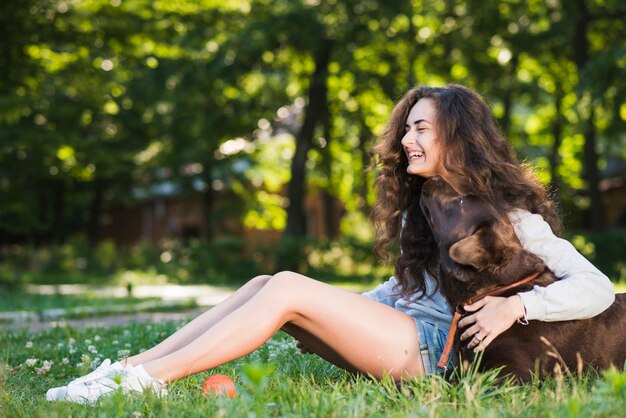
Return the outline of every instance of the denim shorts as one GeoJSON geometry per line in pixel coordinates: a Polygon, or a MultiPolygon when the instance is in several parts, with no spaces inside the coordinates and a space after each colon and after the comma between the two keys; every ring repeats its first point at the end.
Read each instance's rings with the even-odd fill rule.
{"type": "MultiPolygon", "coordinates": [[[[445,369],[438,368],[437,364],[442,353],[448,333],[448,329],[443,329],[435,324],[421,320],[415,319],[420,344],[419,348],[426,374],[442,374],[445,369]]],[[[450,359],[447,366],[450,367],[453,359],[451,354],[450,359]]]]}

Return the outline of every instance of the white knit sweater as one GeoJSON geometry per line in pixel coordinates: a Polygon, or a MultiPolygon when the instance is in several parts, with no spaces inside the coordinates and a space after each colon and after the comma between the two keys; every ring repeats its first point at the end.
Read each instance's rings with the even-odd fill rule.
{"type": "Polygon", "coordinates": [[[543,260],[546,265],[560,280],[545,287],[536,286],[530,291],[518,293],[523,301],[526,311],[527,320],[555,321],[581,319],[592,317],[602,312],[612,304],[615,298],[614,289],[610,280],[578,252],[570,242],[554,235],[548,223],[539,215],[523,210],[513,210],[508,216],[523,247],[543,260]]]}

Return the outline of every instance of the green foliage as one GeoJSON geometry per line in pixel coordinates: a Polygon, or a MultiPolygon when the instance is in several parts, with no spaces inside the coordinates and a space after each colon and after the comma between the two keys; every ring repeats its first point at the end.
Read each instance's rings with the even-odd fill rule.
{"type": "MultiPolygon", "coordinates": [[[[132,284],[136,276],[122,273],[129,271],[144,271],[154,276],[165,276],[170,282],[185,283],[193,282],[197,283],[206,282],[214,284],[241,283],[259,273],[259,268],[251,258],[242,256],[244,241],[237,237],[207,241],[192,241],[188,245],[178,241],[168,241],[161,247],[142,242],[128,249],[116,247],[112,241],[105,241],[93,248],[87,245],[80,239],[61,245],[42,248],[24,247],[15,247],[14,254],[24,261],[19,264],[9,257],[0,261],[7,271],[22,271],[25,278],[30,282],[45,283],[109,283],[117,281],[127,281],[132,284]]],[[[128,283],[118,283],[124,286],[128,283]]],[[[7,280],[11,277],[7,273],[7,280]]]]}
{"type": "MultiPolygon", "coordinates": [[[[182,192],[206,195],[205,215],[211,226],[219,225],[224,215],[209,203],[217,190],[230,189],[242,198],[241,208],[235,210],[245,228],[282,229],[286,222],[284,191],[290,179],[291,146],[308,111],[310,85],[318,52],[328,47],[327,96],[317,117],[310,151],[304,161],[307,174],[305,185],[339,199],[348,212],[367,212],[373,201],[372,176],[363,175],[374,138],[382,134],[394,102],[410,85],[462,82],[484,94],[519,153],[538,167],[540,180],[558,185],[563,208],[576,213],[601,203],[587,196],[597,181],[589,174],[612,158],[624,161],[625,153],[626,46],[624,42],[624,4],[613,1],[558,2],[530,1],[485,2],[373,1],[209,1],[181,0],[173,2],[24,0],[8,5],[0,17],[0,75],[0,244],[20,243],[34,245],[69,242],[78,233],[94,244],[101,237],[108,208],[138,200],[137,190],[170,180],[182,192]],[[597,158],[584,146],[594,140],[597,158]]],[[[115,255],[99,255],[103,269],[115,270],[115,255]]],[[[14,282],[13,273],[0,272],[2,283],[14,282]]]]}
{"type": "MultiPolygon", "coordinates": [[[[83,239],[75,238],[64,244],[44,247],[12,246],[0,257],[0,287],[9,291],[16,291],[30,283],[58,284],[77,283],[130,285],[165,283],[202,283],[237,286],[260,274],[272,274],[278,271],[288,269],[328,282],[374,283],[384,279],[393,273],[393,266],[383,265],[374,253],[371,241],[359,236],[360,231],[350,230],[336,240],[318,240],[291,238],[282,240],[274,245],[262,244],[256,248],[248,248],[244,239],[237,237],[225,237],[211,241],[193,240],[187,243],[173,240],[157,246],[144,241],[130,247],[118,247],[111,241],[104,241],[94,247],[87,245],[83,239]]],[[[626,242],[626,234],[621,229],[600,234],[587,232],[566,236],[580,252],[615,282],[626,282],[626,269],[622,255],[626,242]]]]}
{"type": "Polygon", "coordinates": [[[587,232],[574,235],[569,238],[578,251],[590,260],[599,269],[610,277],[615,282],[626,282],[626,261],[624,257],[624,248],[626,248],[626,230],[621,230],[617,229],[603,233],[595,233],[587,232]]]}
{"type": "Polygon", "coordinates": [[[264,390],[271,375],[276,370],[276,366],[273,362],[268,364],[247,364],[242,367],[242,376],[253,392],[258,392],[264,390]]]}
{"type": "Polygon", "coordinates": [[[193,240],[187,243],[179,241],[168,241],[159,246],[141,242],[129,248],[117,247],[112,241],[104,241],[94,247],[87,245],[83,239],[75,238],[64,244],[45,247],[13,246],[10,252],[0,258],[0,286],[10,291],[15,291],[29,283],[57,284],[72,283],[135,285],[159,282],[188,283],[202,283],[237,286],[260,274],[271,274],[279,270],[290,269],[326,281],[349,281],[365,283],[381,280],[391,272],[388,267],[380,265],[371,248],[371,243],[351,238],[328,241],[318,241],[294,238],[281,241],[278,245],[247,249],[245,240],[239,237],[224,237],[216,240],[193,240]]]}

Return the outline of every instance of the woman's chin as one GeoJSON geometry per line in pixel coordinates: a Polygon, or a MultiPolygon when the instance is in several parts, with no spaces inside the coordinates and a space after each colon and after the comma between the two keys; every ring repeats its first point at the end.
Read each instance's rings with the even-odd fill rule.
{"type": "Polygon", "coordinates": [[[407,173],[411,175],[415,175],[426,178],[429,178],[435,176],[427,170],[423,170],[425,169],[422,167],[414,167],[410,166],[408,167],[407,168],[407,173]]]}

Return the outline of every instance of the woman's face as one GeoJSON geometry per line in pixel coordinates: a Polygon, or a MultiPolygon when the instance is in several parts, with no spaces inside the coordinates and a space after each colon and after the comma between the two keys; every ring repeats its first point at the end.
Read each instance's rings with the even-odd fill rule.
{"type": "Polygon", "coordinates": [[[429,178],[438,175],[443,177],[446,171],[442,163],[440,145],[435,126],[435,107],[434,102],[430,99],[425,98],[419,100],[410,111],[406,121],[405,130],[405,134],[401,141],[408,160],[407,173],[429,178]]]}

